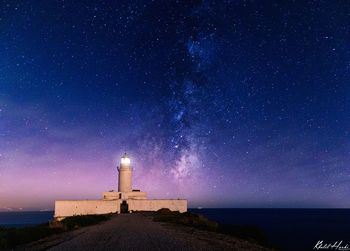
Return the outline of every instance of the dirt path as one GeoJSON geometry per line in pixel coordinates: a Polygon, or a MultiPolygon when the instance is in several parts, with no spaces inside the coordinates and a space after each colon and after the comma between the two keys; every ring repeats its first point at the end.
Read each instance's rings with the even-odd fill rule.
{"type": "Polygon", "coordinates": [[[246,241],[220,234],[198,230],[188,227],[176,226],[158,222],[154,222],[150,216],[146,216],[139,214],[131,214],[127,215],[122,215],[114,216],[112,219],[97,225],[87,227],[50,237],[28,245],[24,248],[16,249],[17,250],[41,250],[62,251],[67,250],[71,251],[102,250],[164,250],[168,251],[177,250],[268,250],[257,245],[252,244],[246,241]]]}

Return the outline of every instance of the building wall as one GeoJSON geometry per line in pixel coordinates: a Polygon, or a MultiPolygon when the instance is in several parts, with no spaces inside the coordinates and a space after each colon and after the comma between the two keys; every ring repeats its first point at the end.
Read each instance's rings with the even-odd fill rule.
{"type": "MultiPolygon", "coordinates": [[[[54,216],[56,220],[61,220],[66,217],[80,215],[92,215],[101,214],[116,213],[120,213],[120,205],[123,201],[118,199],[119,200],[97,200],[57,201],[55,203],[55,214],[54,216]]],[[[156,211],[163,208],[167,208],[172,211],[187,212],[187,200],[169,200],[163,199],[165,200],[132,199],[128,199],[127,202],[129,211],[156,211]]]]}
{"type": "Polygon", "coordinates": [[[147,193],[145,192],[138,191],[135,191],[127,193],[122,193],[122,199],[147,199],[147,193]]]}
{"type": "Polygon", "coordinates": [[[112,200],[121,199],[125,200],[130,199],[147,199],[147,194],[148,193],[139,191],[125,192],[118,192],[112,191],[114,192],[104,192],[103,195],[103,200],[112,200]]]}
{"type": "Polygon", "coordinates": [[[55,201],[55,213],[54,217],[59,220],[63,219],[65,217],[79,215],[105,214],[112,213],[120,213],[120,208],[121,200],[80,200],[78,201],[55,201]]]}
{"type": "Polygon", "coordinates": [[[118,190],[120,192],[131,192],[132,190],[132,169],[129,167],[121,167],[117,170],[119,171],[119,175],[118,190]]]}
{"type": "Polygon", "coordinates": [[[129,212],[130,211],[156,211],[163,208],[167,208],[171,210],[172,211],[187,212],[187,200],[155,200],[150,200],[146,199],[148,200],[127,200],[129,212]]]}
{"type": "Polygon", "coordinates": [[[113,200],[120,199],[121,195],[120,197],[121,192],[118,192],[114,191],[112,192],[104,192],[103,195],[103,199],[106,200],[113,200]]]}

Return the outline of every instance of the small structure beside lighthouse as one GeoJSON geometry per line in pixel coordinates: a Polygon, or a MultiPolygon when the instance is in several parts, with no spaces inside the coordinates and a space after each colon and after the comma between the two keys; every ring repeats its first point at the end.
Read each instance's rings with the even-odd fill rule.
{"type": "Polygon", "coordinates": [[[125,154],[121,158],[120,164],[118,168],[118,191],[114,191],[104,192],[102,200],[60,200],[55,202],[55,214],[54,216],[56,220],[61,220],[66,217],[78,215],[104,214],[111,213],[125,213],[139,211],[156,211],[163,208],[166,208],[172,211],[187,212],[187,200],[183,199],[147,199],[147,193],[132,188],[132,174],[133,170],[130,158],[125,154]]]}

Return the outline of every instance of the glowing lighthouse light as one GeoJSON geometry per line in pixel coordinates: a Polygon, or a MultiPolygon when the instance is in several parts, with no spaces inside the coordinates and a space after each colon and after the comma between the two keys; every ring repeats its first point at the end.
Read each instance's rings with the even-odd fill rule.
{"type": "Polygon", "coordinates": [[[130,158],[128,158],[128,155],[127,157],[126,153],[122,156],[121,161],[121,165],[130,165],[130,158]]]}
{"type": "Polygon", "coordinates": [[[118,168],[119,174],[118,191],[123,193],[127,193],[132,192],[132,169],[130,166],[130,159],[127,155],[126,152],[121,158],[120,168],[118,168]]]}

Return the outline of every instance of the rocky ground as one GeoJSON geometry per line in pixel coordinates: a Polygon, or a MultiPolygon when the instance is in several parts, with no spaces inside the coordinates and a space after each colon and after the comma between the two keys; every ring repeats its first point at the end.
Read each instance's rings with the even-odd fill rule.
{"type": "Polygon", "coordinates": [[[199,230],[191,227],[176,225],[168,223],[153,221],[152,216],[137,214],[122,214],[113,216],[110,220],[94,225],[55,235],[15,249],[16,250],[65,250],[70,251],[79,250],[83,251],[92,250],[165,250],[167,251],[176,250],[271,250],[256,244],[230,236],[212,232],[199,230]]]}

